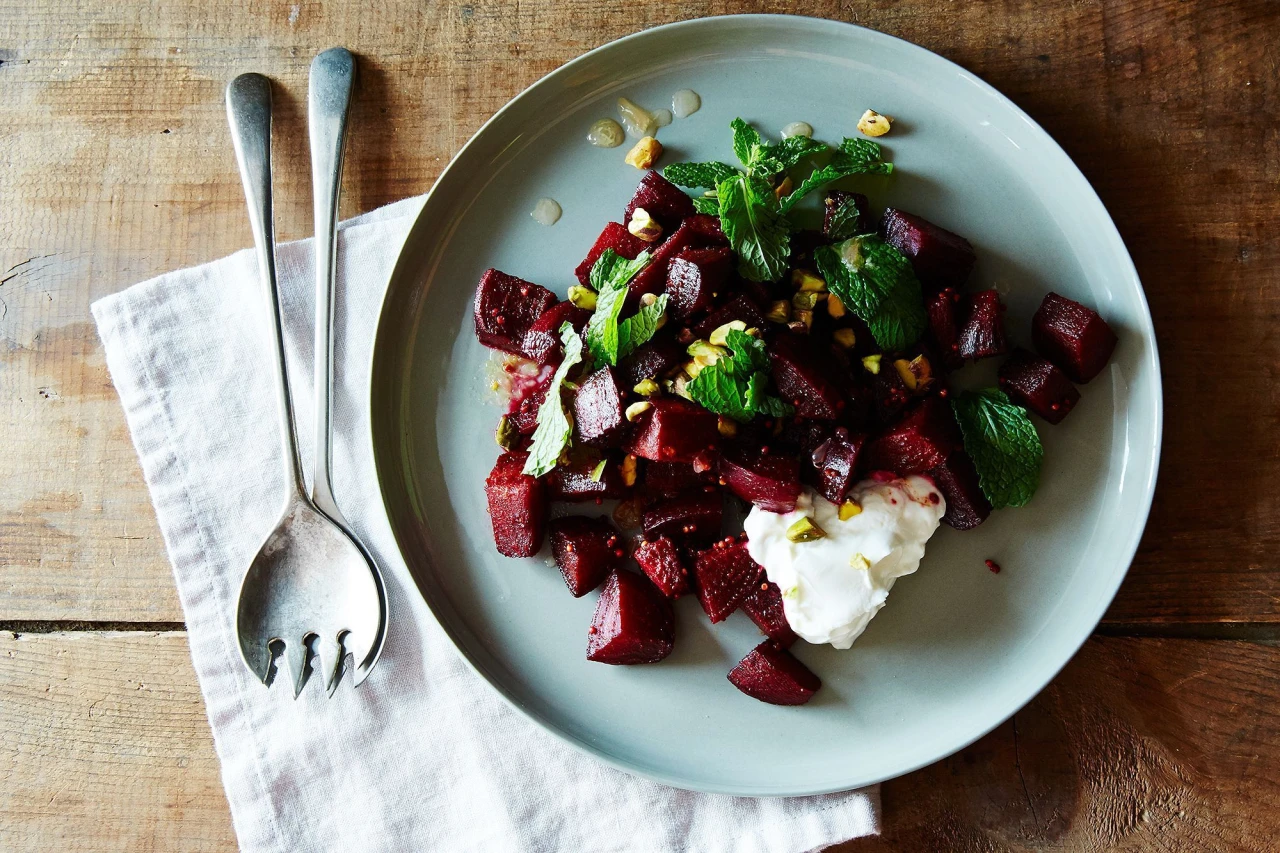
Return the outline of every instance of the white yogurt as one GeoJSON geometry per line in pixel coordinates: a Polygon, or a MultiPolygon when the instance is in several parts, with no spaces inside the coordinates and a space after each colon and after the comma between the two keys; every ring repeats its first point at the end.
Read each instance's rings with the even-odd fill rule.
{"type": "Polygon", "coordinates": [[[701,106],[701,99],[698,93],[690,89],[682,89],[675,92],[672,97],[672,111],[675,117],[682,119],[698,111],[701,106]]]}
{"type": "Polygon", "coordinates": [[[554,225],[560,218],[562,214],[562,209],[558,202],[550,198],[540,198],[530,215],[537,222],[545,226],[554,225]]]}
{"type": "Polygon", "coordinates": [[[750,556],[765,568],[768,578],[781,588],[786,619],[796,634],[812,644],[829,643],[837,649],[848,649],[883,605],[896,579],[916,571],[929,540],[945,511],[945,502],[931,480],[916,476],[884,482],[866,480],[853,487],[848,498],[860,505],[863,511],[845,521],[839,520],[838,507],[806,487],[792,513],[776,514],[753,507],[744,523],[750,556]],[[791,542],[786,535],[788,528],[805,515],[812,519],[827,535],[811,542],[791,542]]]}
{"type": "Polygon", "coordinates": [[[814,131],[813,127],[807,122],[798,121],[787,124],[781,131],[781,137],[786,138],[797,136],[812,138],[814,131]]]}

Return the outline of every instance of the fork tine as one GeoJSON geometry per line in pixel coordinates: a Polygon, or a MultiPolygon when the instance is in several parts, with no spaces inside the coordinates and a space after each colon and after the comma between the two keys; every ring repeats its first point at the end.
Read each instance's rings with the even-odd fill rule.
{"type": "Polygon", "coordinates": [[[329,696],[333,695],[342,676],[346,654],[342,642],[347,632],[343,631],[331,638],[323,637],[319,640],[320,646],[318,653],[320,662],[318,667],[325,678],[326,691],[329,696]]]}
{"type": "Polygon", "coordinates": [[[292,679],[295,699],[299,696],[311,673],[311,642],[315,634],[306,634],[296,642],[290,641],[286,643],[285,656],[292,679]]]}

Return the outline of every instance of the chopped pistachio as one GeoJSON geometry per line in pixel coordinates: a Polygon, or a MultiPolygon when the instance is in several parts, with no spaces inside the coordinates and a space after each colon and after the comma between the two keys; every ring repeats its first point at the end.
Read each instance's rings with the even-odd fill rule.
{"type": "Polygon", "coordinates": [[[859,552],[854,554],[850,559],[850,566],[857,569],[864,570],[868,570],[871,566],[871,562],[866,556],[859,552]]]}
{"type": "Polygon", "coordinates": [[[847,310],[840,298],[835,293],[830,293],[826,302],[828,314],[834,319],[838,319],[846,316],[847,310]]]}
{"type": "Polygon", "coordinates": [[[663,147],[660,142],[651,136],[645,136],[637,142],[624,158],[626,163],[642,170],[651,168],[654,163],[663,154],[663,147]]]}
{"type": "Polygon", "coordinates": [[[640,396],[649,397],[654,396],[659,394],[661,389],[657,382],[652,378],[647,378],[642,380],[634,386],[633,391],[640,396]]]}
{"type": "Polygon", "coordinates": [[[597,295],[595,291],[588,287],[580,285],[571,285],[568,291],[568,301],[577,308],[588,310],[594,310],[597,302],[597,295]]]}
{"type": "Polygon", "coordinates": [[[862,507],[855,501],[848,499],[843,502],[839,508],[838,512],[838,516],[841,521],[846,521],[858,515],[862,512],[862,507]]]}
{"type": "Polygon", "coordinates": [[[632,235],[645,242],[655,242],[663,235],[663,227],[643,208],[633,209],[630,220],[627,225],[628,230],[632,235]]]}
{"type": "Polygon", "coordinates": [[[811,542],[825,537],[827,533],[808,516],[803,516],[789,526],[785,534],[789,541],[797,543],[811,542]]]}
{"type": "Polygon", "coordinates": [[[868,108],[860,118],[857,125],[858,130],[869,137],[880,137],[889,132],[893,120],[892,117],[880,114],[868,108]]]}
{"type": "Polygon", "coordinates": [[[603,459],[593,469],[591,476],[592,481],[599,483],[602,479],[607,466],[607,460],[603,459]]]}
{"type": "Polygon", "coordinates": [[[751,337],[760,338],[762,333],[760,329],[755,327],[752,327],[745,329],[745,334],[751,337]]]}
{"type": "Polygon", "coordinates": [[[879,373],[882,356],[881,354],[868,355],[862,359],[862,363],[865,369],[874,375],[879,373]]]}
{"type": "Polygon", "coordinates": [[[791,302],[793,307],[797,310],[811,310],[815,308],[818,301],[817,293],[812,291],[798,291],[792,298],[791,302]]]}
{"type": "Polygon", "coordinates": [[[625,411],[625,416],[628,421],[633,422],[642,414],[652,408],[652,403],[648,401],[639,401],[628,406],[625,411]]]}
{"type": "Polygon", "coordinates": [[[787,175],[774,189],[775,196],[780,200],[789,195],[792,191],[794,187],[792,179],[787,175]]]}
{"type": "Polygon", "coordinates": [[[691,360],[683,365],[682,369],[690,380],[696,378],[703,368],[705,366],[695,360],[691,360]]]}
{"type": "Polygon", "coordinates": [[[745,322],[740,320],[735,320],[716,328],[709,336],[709,343],[713,345],[722,346],[726,344],[729,331],[734,330],[745,332],[746,328],[745,322]]]}
{"type": "Polygon", "coordinates": [[[813,310],[809,309],[798,309],[794,312],[797,321],[798,321],[807,329],[812,327],[813,319],[813,310]]]}
{"type": "Polygon", "coordinates": [[[507,415],[503,415],[499,420],[495,435],[495,440],[499,447],[505,450],[511,450],[516,444],[519,438],[519,434],[511,420],[507,415]]]}
{"type": "Polygon", "coordinates": [[[629,487],[634,486],[637,478],[637,457],[631,453],[624,456],[621,466],[621,472],[623,480],[625,486],[629,487]]]}
{"type": "Polygon", "coordinates": [[[827,284],[824,279],[807,270],[801,269],[797,269],[793,271],[791,279],[793,285],[803,292],[823,292],[827,290],[827,284]]]}
{"type": "Polygon", "coordinates": [[[917,389],[917,379],[911,369],[910,364],[906,359],[896,359],[893,364],[897,372],[905,385],[909,390],[914,391],[917,389]]]}
{"type": "Polygon", "coordinates": [[[846,328],[836,329],[833,333],[833,338],[837,344],[846,349],[852,349],[856,344],[856,335],[853,329],[846,328]]]}
{"type": "Polygon", "coordinates": [[[720,435],[729,438],[736,436],[738,431],[738,425],[731,419],[722,415],[718,417],[717,428],[720,435]]]}
{"type": "Polygon", "coordinates": [[[704,340],[696,340],[687,347],[688,354],[693,357],[694,361],[705,367],[713,364],[721,358],[728,356],[728,351],[725,347],[716,345],[704,340]]]}
{"type": "Polygon", "coordinates": [[[672,389],[672,393],[686,399],[692,400],[686,388],[687,383],[692,377],[682,374],[673,379],[672,389]]]}
{"type": "Polygon", "coordinates": [[[799,589],[798,585],[794,585],[782,592],[783,598],[793,600],[799,597],[799,589]]]}
{"type": "Polygon", "coordinates": [[[790,305],[788,301],[784,300],[779,300],[771,303],[770,310],[765,316],[766,320],[776,323],[787,323],[790,318],[790,305]]]}

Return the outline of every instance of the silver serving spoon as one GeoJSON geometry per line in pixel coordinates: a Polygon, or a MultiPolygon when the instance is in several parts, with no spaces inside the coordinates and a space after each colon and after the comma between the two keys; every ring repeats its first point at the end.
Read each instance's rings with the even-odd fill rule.
{"type": "MultiPolygon", "coordinates": [[[[332,371],[332,289],[336,212],[328,213],[327,228],[317,232],[317,287],[325,296],[317,305],[325,343],[317,348],[317,378],[323,373],[325,381],[317,391],[317,449],[314,499],[307,496],[296,439],[285,358],[281,306],[276,278],[271,183],[271,81],[256,73],[236,77],[227,87],[228,116],[246,197],[261,276],[268,295],[275,342],[275,381],[288,487],[281,517],[250,564],[241,587],[237,613],[237,635],[244,662],[268,686],[274,679],[274,660],[282,645],[297,696],[310,676],[314,643],[332,693],[342,677],[346,655],[352,655],[355,684],[361,683],[377,661],[385,635],[386,593],[377,567],[349,531],[333,501],[329,470],[330,378],[332,371]],[[330,517],[316,501],[321,498],[333,513],[330,517]]],[[[311,125],[331,128],[327,162],[332,173],[325,193],[316,190],[317,223],[323,201],[335,211],[343,135],[355,65],[347,53],[346,74],[332,74],[333,67],[322,53],[312,67],[312,107],[319,103],[326,116],[312,115],[311,125]]]]}

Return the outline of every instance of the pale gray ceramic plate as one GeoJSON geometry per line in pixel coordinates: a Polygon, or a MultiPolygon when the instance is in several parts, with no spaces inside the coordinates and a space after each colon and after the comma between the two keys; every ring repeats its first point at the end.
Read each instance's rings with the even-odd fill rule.
{"type": "MultiPolygon", "coordinates": [[[[383,305],[372,368],[373,443],[381,486],[398,544],[424,598],[466,659],[508,700],[548,730],[617,766],[684,788],[749,795],[796,795],[847,789],[902,774],[965,746],[1008,717],[1040,690],[1083,643],[1111,600],[1135,552],[1152,497],[1161,435],[1161,382],[1150,316],[1132,261],[1099,199],[1063,151],[1025,114],[980,79],[920,47],[853,25],[797,17],[737,16],[677,23],[621,39],[569,63],[518,96],[481,129],[440,177],[406,242],[383,305]],[[893,133],[882,140],[898,169],[891,178],[864,182],[875,206],[903,207],[968,236],[980,257],[972,286],[999,288],[1008,304],[1008,327],[1015,341],[1027,343],[1030,316],[1049,289],[1096,307],[1120,334],[1111,368],[1083,388],[1083,402],[1061,426],[1039,425],[1047,450],[1042,486],[1029,507],[1000,511],[973,533],[941,528],[917,574],[898,582],[887,606],[850,652],[800,644],[795,653],[825,681],[814,701],[802,708],[771,707],[741,695],[724,676],[761,638],[742,613],[711,627],[691,597],[678,603],[676,650],[657,666],[610,667],[585,660],[586,631],[597,596],[574,600],[547,559],[503,559],[494,549],[482,485],[497,453],[492,434],[499,411],[487,388],[486,352],[472,332],[471,300],[479,275],[490,265],[565,293],[574,269],[606,221],[619,219],[640,174],[622,162],[626,149],[598,150],[585,142],[587,129],[623,96],[653,108],[669,106],[672,92],[687,87],[702,93],[701,111],[660,131],[667,162],[732,158],[728,124],[740,115],[773,137],[788,122],[805,120],[829,143],[854,134],[857,117],[867,106],[898,118],[893,133]],[[559,199],[565,216],[550,229],[529,218],[542,196],[559,199]],[[998,576],[983,567],[987,557],[1005,566],[998,576]]],[[[989,368],[970,368],[968,383],[990,381],[989,368]]]]}

